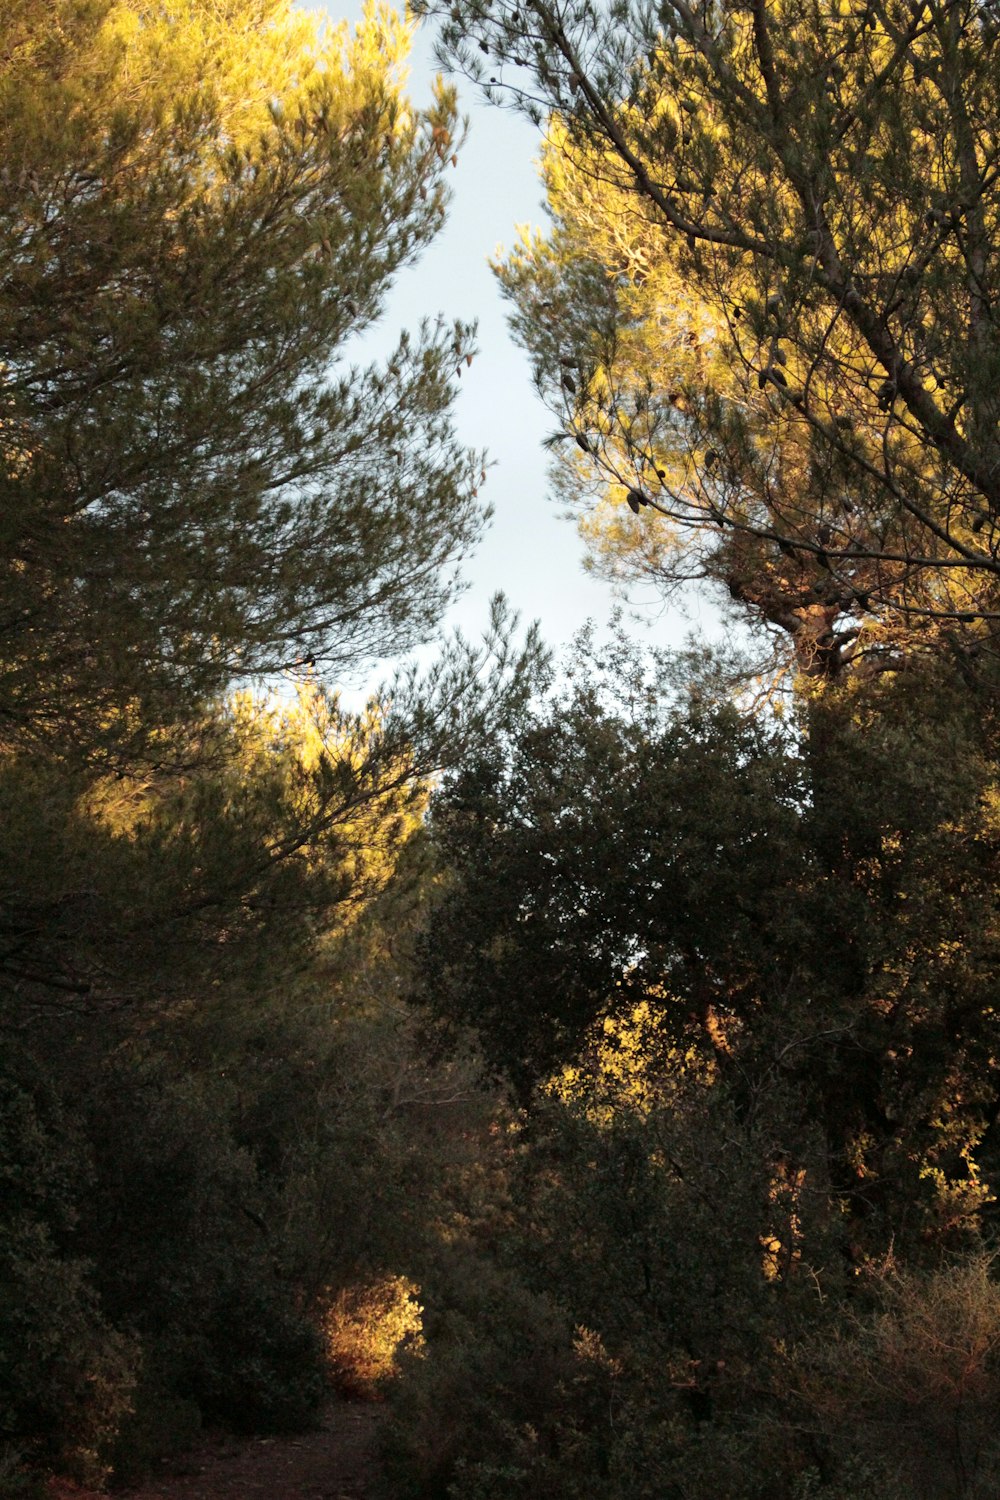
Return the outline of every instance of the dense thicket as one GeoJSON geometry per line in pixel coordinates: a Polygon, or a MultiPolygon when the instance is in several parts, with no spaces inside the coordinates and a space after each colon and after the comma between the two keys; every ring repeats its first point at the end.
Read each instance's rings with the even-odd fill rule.
{"type": "Polygon", "coordinates": [[[989,1434],[1000,1338],[993,1271],[1000,1095],[996,1056],[998,746],[992,690],[977,697],[945,665],[812,703],[808,733],[739,713],[699,670],[684,691],[665,691],[619,651],[602,674],[576,664],[573,685],[485,759],[464,768],[437,799],[431,825],[452,869],[421,957],[422,998],[449,1018],[477,1026],[489,1058],[517,1081],[527,1108],[510,1164],[510,1205],[491,1228],[500,1244],[487,1294],[459,1275],[428,1338],[433,1356],[411,1377],[392,1450],[401,1484],[415,1470],[414,1495],[703,1495],[989,1495],[1000,1457],[989,1434]],[[462,1413],[450,1447],[419,1437],[436,1402],[462,1413]],[[519,1340],[542,1362],[539,1378],[516,1372],[519,1340]]]}

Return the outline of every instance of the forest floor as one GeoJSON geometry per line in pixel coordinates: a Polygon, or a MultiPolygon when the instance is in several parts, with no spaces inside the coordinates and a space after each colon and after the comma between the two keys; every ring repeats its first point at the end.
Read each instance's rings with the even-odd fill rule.
{"type": "MultiPolygon", "coordinates": [[[[170,1472],[151,1479],[140,1487],[116,1492],[118,1500],[368,1500],[377,1468],[373,1442],[383,1409],[377,1405],[335,1402],[326,1411],[317,1431],[289,1437],[240,1439],[225,1435],[209,1436],[170,1467],[170,1472]]],[[[105,1496],[57,1480],[51,1487],[49,1500],[108,1500],[105,1496]]]]}

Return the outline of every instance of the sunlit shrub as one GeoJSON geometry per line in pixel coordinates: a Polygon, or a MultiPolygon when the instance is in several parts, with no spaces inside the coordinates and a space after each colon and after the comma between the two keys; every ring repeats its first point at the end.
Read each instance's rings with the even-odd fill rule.
{"type": "Polygon", "coordinates": [[[323,1310],[321,1322],[333,1385],[346,1394],[374,1397],[382,1386],[398,1374],[398,1357],[404,1349],[414,1353],[422,1347],[422,1307],[416,1298],[420,1288],[401,1275],[387,1275],[370,1282],[341,1290],[323,1310]]]}

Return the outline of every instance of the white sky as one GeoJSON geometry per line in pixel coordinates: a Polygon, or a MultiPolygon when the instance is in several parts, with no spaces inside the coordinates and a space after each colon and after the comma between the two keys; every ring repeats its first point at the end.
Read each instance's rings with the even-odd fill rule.
{"type": "MultiPolygon", "coordinates": [[[[425,316],[478,322],[479,355],[461,379],[454,417],[460,441],[475,449],[486,449],[492,465],[481,493],[493,506],[495,518],[477,553],[463,568],[470,587],[444,623],[476,637],[486,624],[488,598],[501,589],[526,622],[538,619],[548,645],[562,647],[590,617],[601,626],[616,604],[609,584],[583,571],[583,547],[574,526],[548,497],[548,455],[541,442],[555,425],[533,390],[527,359],[508,333],[503,302],[487,262],[498,246],[514,243],[517,224],[543,222],[542,190],[535,163],[540,141],[537,131],[520,117],[485,104],[465,80],[459,80],[460,105],[471,125],[455,171],[449,170],[453,195],[446,226],[416,266],[400,275],[381,323],[365,341],[362,352],[381,353],[404,326],[414,329],[425,316]]],[[[428,23],[417,33],[407,91],[418,106],[428,103],[434,73],[432,29],[428,23]]],[[[656,644],[679,643],[699,621],[667,613],[656,603],[644,613],[656,644]]],[[[362,6],[354,0],[323,0],[331,19],[358,20],[362,6]]],[[[702,612],[711,624],[711,609],[702,612]]]]}

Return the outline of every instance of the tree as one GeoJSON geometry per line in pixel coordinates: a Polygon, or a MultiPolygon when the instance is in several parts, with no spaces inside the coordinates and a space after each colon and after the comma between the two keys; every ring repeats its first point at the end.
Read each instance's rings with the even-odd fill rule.
{"type": "Polygon", "coordinates": [[[489,1059],[512,1077],[526,1094],[552,1067],[571,1058],[594,1019],[656,993],[676,1001],[676,1021],[682,1030],[694,1015],[709,1033],[722,1012],[738,1011],[768,978],[777,986],[808,961],[803,928],[787,901],[809,869],[795,808],[802,794],[801,767],[773,726],[753,723],[723,706],[687,720],[656,695],[627,701],[636,663],[621,659],[592,675],[585,665],[564,692],[529,716],[513,736],[463,765],[433,802],[431,833],[451,876],[428,930],[421,993],[431,1007],[477,1029],[489,1059]]]}
{"type": "Polygon", "coordinates": [[[301,684],[294,700],[262,692],[239,694],[169,734],[161,727],[154,742],[163,765],[104,772],[25,755],[0,758],[0,989],[7,1026],[63,1011],[94,1014],[171,1006],[197,995],[246,996],[274,986],[278,976],[311,961],[327,934],[345,930],[389,881],[420,823],[432,775],[472,750],[532,690],[538,653],[533,633],[522,650],[509,650],[511,620],[498,608],[481,649],[457,641],[429,673],[401,675],[386,696],[353,713],[315,679],[301,684]]]}
{"type": "Polygon", "coordinates": [[[567,485],[578,500],[603,487],[603,511],[585,521],[601,566],[668,584],[693,575],[717,578],[757,616],[790,632],[801,666],[829,678],[850,661],[892,665],[929,643],[975,654],[995,637],[1000,500],[997,430],[997,168],[1000,134],[994,84],[999,33],[990,7],[975,0],[872,0],[853,6],[811,0],[597,5],[459,1],[443,26],[446,57],[550,127],[545,162],[554,230],[517,248],[500,272],[541,386],[579,450],[567,485]]]}
{"type": "Polygon", "coordinates": [[[703,673],[678,700],[662,681],[635,679],[623,647],[603,668],[578,663],[572,687],[528,717],[508,742],[448,780],[432,806],[432,831],[450,874],[428,926],[419,992],[428,1005],[480,1034],[488,1060],[514,1080],[525,1102],[554,1069],[573,1064],[589,1029],[651,1007],[669,1045],[703,1055],[746,1120],[786,1110],[797,1123],[776,1128],[775,1139],[815,1128],[854,1255],[963,1238],[992,1209],[1000,1118],[993,997],[998,955],[996,744],[984,706],[938,661],[857,692],[822,694],[807,743],[717,701],[703,673]]]}
{"type": "MultiPolygon", "coordinates": [[[[428,1326],[428,1356],[403,1421],[428,1454],[428,1411],[447,1410],[462,1436],[462,1484],[485,1496],[665,1493],[764,1495],[897,1493],[927,1451],[967,1477],[942,1476],[942,1494],[987,1494],[995,1456],[983,1436],[995,1364],[995,1276],[980,1250],[995,1237],[1000,1088],[997,1066],[997,740],[989,690],[979,697],[939,658],[814,695],[807,741],[768,717],[741,717],[703,669],[678,685],[637,674],[621,641],[605,663],[573,662],[572,682],[477,767],[466,768],[437,794],[431,827],[452,869],[424,945],[424,998],[480,1032],[489,1057],[516,1080],[522,1108],[497,1256],[577,1337],[550,1331],[536,1311],[539,1344],[571,1365],[528,1409],[474,1316],[428,1326]]],[[[513,1327],[518,1303],[510,1292],[495,1324],[513,1327]]]]}
{"type": "Polygon", "coordinates": [[[483,1131],[472,1063],[432,1063],[400,998],[399,930],[423,878],[418,836],[431,777],[531,693],[537,644],[514,650],[512,622],[497,602],[482,650],[457,640],[426,673],[405,669],[359,713],[346,710],[331,675],[424,638],[455,589],[448,570],[479,533],[479,460],[456,445],[448,419],[451,369],[470,355],[470,329],[425,328],[378,368],[345,368],[349,342],[377,316],[391,275],[417,253],[441,220],[457,121],[448,89],[421,115],[401,94],[407,25],[373,7],[352,39],[278,0],[13,0],[0,19],[0,504],[0,1108],[0,1285],[10,1332],[0,1340],[0,1490],[31,1488],[20,1462],[71,1465],[81,1479],[137,1478],[207,1417],[261,1430],[311,1422],[324,1393],[328,1353],[321,1334],[347,1285],[402,1285],[403,1257],[428,1256],[460,1188],[483,1131]],[[259,677],[282,668],[297,681],[297,695],[259,677]]]}
{"type": "Polygon", "coordinates": [[[435,325],[402,340],[383,367],[346,368],[344,349],[379,313],[390,277],[420,251],[441,222],[446,195],[442,178],[457,132],[453,92],[441,87],[429,111],[411,109],[400,89],[408,25],[372,8],[352,37],[281,0],[148,4],[143,0],[17,0],[0,19],[0,404],[3,583],[0,604],[0,745],[42,745],[120,764],[238,678],[312,662],[342,672],[372,655],[396,653],[424,636],[455,589],[446,567],[472,544],[485,517],[475,498],[481,460],[457,447],[448,418],[451,372],[471,351],[469,328],[435,325]]]}

